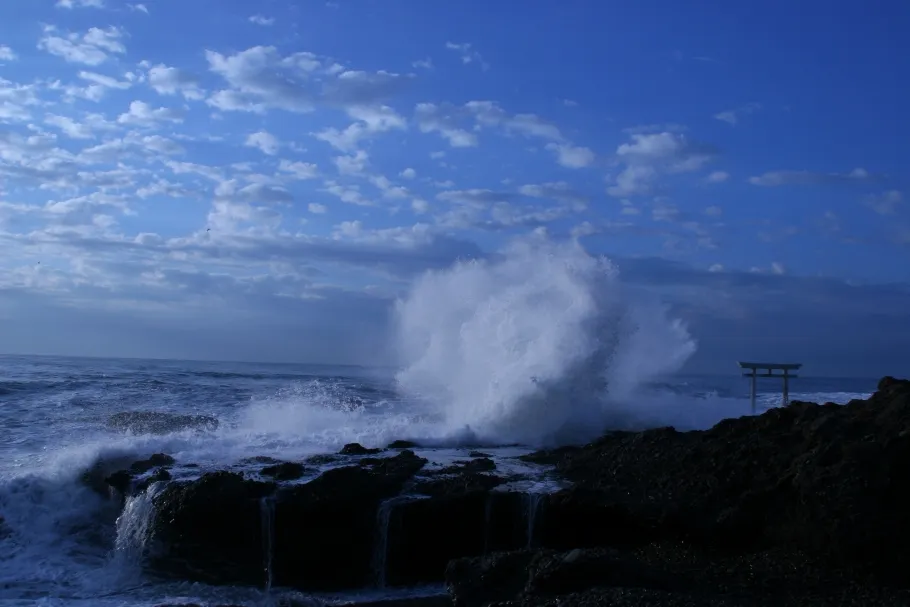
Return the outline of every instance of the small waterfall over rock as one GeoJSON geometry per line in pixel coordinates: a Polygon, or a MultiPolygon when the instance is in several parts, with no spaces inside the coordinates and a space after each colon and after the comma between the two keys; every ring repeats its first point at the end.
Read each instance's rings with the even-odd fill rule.
{"type": "Polygon", "coordinates": [[[483,530],[484,538],[484,549],[483,554],[485,555],[489,553],[490,544],[491,528],[493,509],[493,493],[489,492],[486,496],[485,502],[484,519],[484,526],[483,530]]]}
{"type": "Polygon", "coordinates": [[[275,540],[275,500],[273,496],[267,496],[260,499],[260,513],[261,519],[262,541],[263,566],[265,577],[265,592],[268,593],[271,591],[273,576],[273,570],[272,566],[275,540]]]}
{"type": "Polygon", "coordinates": [[[157,482],[150,485],[145,491],[128,497],[125,502],[122,512],[117,518],[115,527],[116,533],[112,562],[129,568],[139,566],[145,555],[152,532],[152,527],[155,515],[154,498],[166,487],[166,482],[157,482]]]}
{"type": "Polygon", "coordinates": [[[535,531],[538,513],[541,506],[542,498],[545,494],[536,492],[523,493],[523,502],[525,518],[527,523],[526,540],[526,548],[534,548],[535,531]]]}

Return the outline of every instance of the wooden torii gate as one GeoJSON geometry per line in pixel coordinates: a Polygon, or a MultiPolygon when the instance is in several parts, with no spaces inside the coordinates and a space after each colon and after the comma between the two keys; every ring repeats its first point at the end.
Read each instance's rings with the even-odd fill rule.
{"type": "Polygon", "coordinates": [[[756,377],[780,377],[783,381],[783,406],[789,405],[789,379],[798,377],[798,375],[789,373],[801,368],[802,363],[768,363],[738,362],[739,367],[749,371],[743,374],[746,377],[751,377],[751,410],[753,415],[755,414],[756,402],[756,377]],[[783,371],[775,375],[774,371],[783,371]],[[764,373],[759,373],[759,371],[764,371],[764,373]]]}

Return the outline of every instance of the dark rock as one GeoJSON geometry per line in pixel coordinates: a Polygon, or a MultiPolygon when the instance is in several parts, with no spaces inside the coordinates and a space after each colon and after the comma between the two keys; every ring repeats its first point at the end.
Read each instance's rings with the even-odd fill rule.
{"type": "Polygon", "coordinates": [[[427,461],[406,450],[393,457],[385,458],[371,467],[351,466],[332,469],[306,484],[285,487],[277,493],[275,507],[275,541],[273,567],[275,585],[311,591],[328,591],[362,587],[372,582],[372,563],[377,532],[377,515],[381,501],[395,497],[427,461]]]}
{"type": "Polygon", "coordinates": [[[420,445],[412,441],[404,440],[395,440],[386,447],[389,449],[410,449],[419,447],[420,445]]]}
{"type": "Polygon", "coordinates": [[[457,461],[450,465],[439,470],[438,473],[443,474],[455,474],[465,472],[488,472],[496,469],[496,463],[491,459],[486,457],[482,457],[466,461],[457,461]]]}
{"type": "Polygon", "coordinates": [[[134,493],[141,493],[147,490],[153,483],[160,482],[165,482],[171,480],[172,477],[169,471],[165,468],[158,468],[155,472],[150,475],[135,485],[134,493]]]}
{"type": "Polygon", "coordinates": [[[376,448],[371,449],[364,447],[358,443],[351,443],[344,446],[339,453],[343,455],[367,455],[379,453],[383,450],[382,449],[376,448]]]}
{"type": "Polygon", "coordinates": [[[133,477],[129,471],[125,470],[120,470],[103,479],[107,484],[124,496],[130,493],[133,477]]]}
{"type": "Polygon", "coordinates": [[[246,480],[240,474],[225,472],[204,473],[198,480],[187,482],[173,482],[154,498],[155,514],[152,524],[153,544],[149,562],[158,572],[177,576],[191,580],[217,584],[240,584],[261,586],[266,580],[263,568],[263,536],[260,500],[274,492],[275,484],[246,480]]]}
{"type": "Polygon", "coordinates": [[[305,469],[302,464],[294,462],[284,462],[263,468],[260,472],[262,475],[274,478],[277,481],[288,481],[298,479],[304,475],[305,469]]]}
{"type": "Polygon", "coordinates": [[[175,462],[174,458],[166,454],[157,453],[145,460],[140,460],[133,463],[130,467],[129,471],[134,474],[141,474],[156,467],[173,465],[175,462]]]}
{"type": "Polygon", "coordinates": [[[110,486],[106,479],[115,473],[119,471],[128,469],[134,460],[131,455],[100,459],[92,464],[90,467],[81,474],[81,479],[84,484],[103,497],[110,497],[110,486]]]}
{"type": "Polygon", "coordinates": [[[493,457],[489,454],[479,451],[474,450],[476,451],[470,451],[468,455],[469,455],[470,458],[489,458],[493,457]]]}
{"type": "Polygon", "coordinates": [[[574,488],[548,497],[541,516],[542,545],[563,549],[590,546],[636,546],[658,540],[683,541],[720,554],[747,554],[784,546],[826,559],[831,567],[848,566],[896,584],[910,585],[903,572],[910,566],[910,554],[902,549],[910,540],[910,422],[910,382],[886,377],[870,399],[843,405],[796,402],[758,416],[724,420],[707,431],[678,432],[669,427],[641,432],[613,432],[584,447],[539,452],[524,459],[555,465],[559,473],[576,484],[574,488]]]}
{"type": "Polygon", "coordinates": [[[340,459],[338,455],[332,454],[321,454],[308,457],[305,461],[309,464],[316,466],[324,465],[336,462],[340,459]]]}

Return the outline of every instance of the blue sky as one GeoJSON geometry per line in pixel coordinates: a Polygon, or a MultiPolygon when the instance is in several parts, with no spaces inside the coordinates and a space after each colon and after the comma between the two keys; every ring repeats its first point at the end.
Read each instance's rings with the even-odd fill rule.
{"type": "Polygon", "coordinates": [[[899,372],[910,360],[910,221],[907,161],[910,157],[910,120],[906,119],[910,8],[903,2],[669,2],[510,2],[147,0],[0,0],[0,350],[14,352],[371,363],[384,340],[389,306],[424,269],[445,267],[460,257],[483,257],[532,232],[554,239],[578,238],[588,250],[617,260],[625,281],[658,292],[689,325],[700,346],[691,368],[709,370],[744,357],[799,358],[823,372],[899,372]]]}

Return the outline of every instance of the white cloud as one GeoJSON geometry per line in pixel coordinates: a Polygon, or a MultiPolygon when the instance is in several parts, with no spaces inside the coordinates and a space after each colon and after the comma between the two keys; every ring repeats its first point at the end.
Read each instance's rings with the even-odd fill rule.
{"type": "Polygon", "coordinates": [[[130,103],[129,110],[118,117],[118,123],[127,125],[143,127],[153,127],[162,122],[182,122],[183,118],[182,112],[174,109],[162,107],[154,108],[145,102],[136,100],[130,103]]]}
{"type": "Polygon", "coordinates": [[[315,214],[325,214],[327,211],[327,207],[324,205],[316,203],[309,203],[308,208],[309,212],[315,214]]]}
{"type": "Polygon", "coordinates": [[[489,64],[485,62],[479,52],[475,51],[470,43],[459,43],[447,42],[445,46],[449,50],[457,52],[465,65],[469,64],[476,63],[485,71],[490,68],[489,64]]]}
{"type": "Polygon", "coordinates": [[[18,58],[17,54],[7,45],[0,45],[0,61],[13,61],[18,58]]]}
{"type": "Polygon", "coordinates": [[[897,190],[891,190],[879,194],[867,196],[863,202],[877,213],[881,215],[891,215],[895,213],[898,207],[903,202],[903,196],[901,192],[897,190]]]}
{"type": "Polygon", "coordinates": [[[426,69],[433,69],[433,64],[431,58],[428,57],[422,60],[417,60],[412,62],[412,67],[426,69]]]}
{"type": "Polygon", "coordinates": [[[195,76],[183,70],[159,64],[148,69],[148,83],[158,94],[169,95],[182,94],[186,99],[199,100],[204,98],[205,92],[201,89],[195,76]]]}
{"type": "Polygon", "coordinates": [[[772,262],[771,267],[771,272],[777,275],[782,275],[786,273],[786,269],[785,269],[784,265],[778,262],[772,262]]]}
{"type": "Polygon", "coordinates": [[[339,173],[343,175],[358,175],[362,174],[369,163],[369,158],[367,153],[363,150],[359,150],[351,155],[341,156],[335,157],[333,160],[339,173]]]}
{"type": "Polygon", "coordinates": [[[292,177],[297,180],[306,180],[315,178],[319,176],[318,168],[316,164],[300,162],[292,162],[284,159],[280,161],[279,170],[290,173],[292,177]]]}
{"type": "Polygon", "coordinates": [[[667,131],[649,134],[635,133],[631,135],[631,141],[620,145],[617,149],[617,157],[627,165],[613,180],[613,184],[606,190],[611,196],[621,197],[640,195],[650,193],[654,183],[662,173],[683,173],[699,170],[712,159],[713,151],[706,147],[693,144],[682,134],[667,131]]]}
{"type": "Polygon", "coordinates": [[[301,113],[313,111],[317,104],[346,107],[375,105],[396,90],[403,80],[403,76],[385,71],[369,72],[346,69],[337,63],[308,52],[298,52],[284,57],[273,46],[256,46],[229,56],[209,50],[206,54],[210,70],[224,79],[230,86],[213,94],[207,101],[212,106],[225,111],[263,112],[271,108],[301,113]]]}
{"type": "Polygon", "coordinates": [[[149,11],[146,5],[142,3],[138,3],[136,4],[129,4],[127,5],[131,10],[144,13],[149,15],[149,11]]]}
{"type": "Polygon", "coordinates": [[[58,0],[55,5],[59,8],[64,8],[71,9],[79,7],[103,8],[104,4],[103,0],[58,0]]]}
{"type": "Polygon", "coordinates": [[[742,116],[748,115],[762,108],[760,103],[750,103],[735,109],[725,111],[715,114],[714,118],[727,123],[734,127],[737,124],[742,116]]]}
{"type": "Polygon", "coordinates": [[[265,131],[260,131],[248,135],[245,141],[244,145],[248,147],[259,149],[262,153],[273,156],[279,153],[281,146],[281,142],[273,135],[265,131]]]}
{"type": "Polygon", "coordinates": [[[547,145],[547,149],[556,152],[558,162],[562,167],[577,169],[591,166],[594,162],[596,157],[593,151],[586,147],[579,147],[568,144],[560,144],[552,143],[547,145]]]}
{"type": "Polygon", "coordinates": [[[394,130],[404,130],[407,126],[407,121],[390,107],[384,106],[353,106],[346,109],[348,115],[358,121],[341,131],[334,128],[328,128],[316,134],[315,137],[342,151],[349,152],[356,150],[360,142],[377,134],[394,130]]]}
{"type": "Polygon", "coordinates": [[[416,173],[415,169],[411,168],[406,168],[399,173],[399,176],[405,179],[412,180],[416,178],[416,173]]]}
{"type": "Polygon", "coordinates": [[[249,17],[249,22],[262,26],[269,26],[273,25],[275,21],[274,18],[268,18],[264,16],[257,14],[249,17]]]}
{"type": "Polygon", "coordinates": [[[727,181],[729,178],[729,173],[722,171],[714,171],[705,178],[708,183],[721,183],[727,181]]]}
{"type": "Polygon", "coordinates": [[[124,54],[127,50],[120,40],[123,34],[119,28],[112,26],[105,29],[92,27],[83,35],[72,33],[62,36],[56,35],[56,28],[49,26],[45,28],[45,35],[39,40],[38,48],[61,58],[70,63],[78,63],[95,66],[103,63],[109,58],[109,54],[124,54]]]}
{"type": "Polygon", "coordinates": [[[419,103],[415,110],[415,118],[421,132],[426,133],[436,132],[446,139],[453,148],[475,147],[478,143],[476,135],[461,128],[457,125],[455,116],[447,112],[445,108],[431,103],[419,103]]]}

